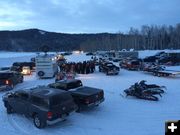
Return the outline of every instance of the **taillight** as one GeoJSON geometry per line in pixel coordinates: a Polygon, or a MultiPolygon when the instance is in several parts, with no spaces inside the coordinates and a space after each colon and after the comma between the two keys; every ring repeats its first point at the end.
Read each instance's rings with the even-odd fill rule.
{"type": "Polygon", "coordinates": [[[9,80],[6,80],[5,83],[7,85],[11,84],[10,83],[9,80]]]}
{"type": "Polygon", "coordinates": [[[48,112],[47,114],[47,118],[50,119],[52,118],[53,114],[52,112],[48,112]]]}

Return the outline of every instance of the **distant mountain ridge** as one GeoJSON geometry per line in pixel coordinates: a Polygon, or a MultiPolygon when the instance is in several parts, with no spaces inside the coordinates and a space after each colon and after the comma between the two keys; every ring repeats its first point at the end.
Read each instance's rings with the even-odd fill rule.
{"type": "Polygon", "coordinates": [[[63,51],[82,50],[86,51],[107,50],[114,50],[129,49],[133,48],[137,50],[154,49],[180,49],[180,24],[175,27],[170,27],[166,29],[163,27],[159,27],[159,32],[156,27],[151,27],[147,26],[142,29],[143,33],[141,33],[137,30],[132,29],[129,34],[115,33],[107,33],[85,34],[68,34],[64,33],[50,32],[38,29],[30,29],[15,31],[0,31],[0,51],[30,51],[28,52],[37,51],[41,51],[38,49],[45,45],[49,47],[51,51],[63,51]],[[169,32],[171,29],[171,33],[169,32]]]}
{"type": "Polygon", "coordinates": [[[77,50],[81,49],[80,46],[82,43],[92,38],[96,37],[96,35],[104,35],[102,34],[69,34],[53,32],[48,32],[43,30],[35,29],[25,29],[27,30],[13,31],[0,31],[0,50],[13,51],[38,51],[41,46],[45,45],[49,46],[52,51],[60,51],[77,50]]]}

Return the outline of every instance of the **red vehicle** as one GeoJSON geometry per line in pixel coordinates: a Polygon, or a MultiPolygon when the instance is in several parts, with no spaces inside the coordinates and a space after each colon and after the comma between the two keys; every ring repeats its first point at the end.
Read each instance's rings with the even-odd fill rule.
{"type": "Polygon", "coordinates": [[[75,73],[70,72],[66,73],[64,72],[60,72],[56,74],[55,79],[56,77],[55,82],[62,80],[76,79],[75,78],[75,73]]]}
{"type": "Polygon", "coordinates": [[[138,60],[125,60],[120,63],[121,68],[124,68],[130,70],[139,70],[141,66],[141,62],[138,60]]]}

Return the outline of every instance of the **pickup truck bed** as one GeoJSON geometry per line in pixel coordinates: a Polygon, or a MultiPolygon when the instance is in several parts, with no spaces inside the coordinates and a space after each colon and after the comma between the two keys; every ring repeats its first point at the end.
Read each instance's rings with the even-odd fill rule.
{"type": "Polygon", "coordinates": [[[86,96],[90,96],[98,93],[99,92],[103,91],[102,90],[95,88],[85,86],[81,86],[83,87],[78,88],[74,91],[72,91],[72,93],[77,94],[85,95],[86,96]]]}
{"type": "Polygon", "coordinates": [[[74,99],[75,102],[78,106],[78,113],[81,109],[82,108],[92,106],[96,106],[103,102],[104,100],[104,93],[102,89],[95,88],[86,86],[82,86],[82,84],[81,80],[73,79],[72,80],[64,81],[59,81],[55,83],[54,83],[47,85],[51,88],[59,89],[62,90],[69,91],[74,99]]]}

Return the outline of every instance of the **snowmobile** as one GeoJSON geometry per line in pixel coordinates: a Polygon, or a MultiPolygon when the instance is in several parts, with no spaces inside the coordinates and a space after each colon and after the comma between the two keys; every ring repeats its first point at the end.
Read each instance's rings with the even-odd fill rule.
{"type": "Polygon", "coordinates": [[[154,96],[155,95],[149,92],[141,91],[142,92],[138,92],[133,88],[135,87],[131,87],[128,89],[124,90],[124,91],[126,95],[126,97],[129,96],[133,96],[140,99],[150,100],[154,101],[158,101],[159,100],[158,97],[154,96]]]}
{"type": "Polygon", "coordinates": [[[127,98],[127,96],[133,96],[138,98],[148,100],[157,101],[160,99],[156,96],[154,95],[158,95],[162,97],[161,94],[163,94],[165,91],[162,89],[166,87],[164,86],[159,86],[154,84],[150,84],[150,85],[145,84],[146,81],[142,80],[140,83],[136,83],[133,85],[128,89],[124,90],[125,93],[127,98]]]}
{"type": "Polygon", "coordinates": [[[151,93],[155,95],[156,94],[160,95],[161,97],[161,94],[165,93],[166,87],[165,86],[161,86],[154,84],[148,84],[144,83],[147,81],[143,80],[141,81],[140,81],[138,85],[141,87],[142,87],[143,91],[147,93],[151,93]]]}

